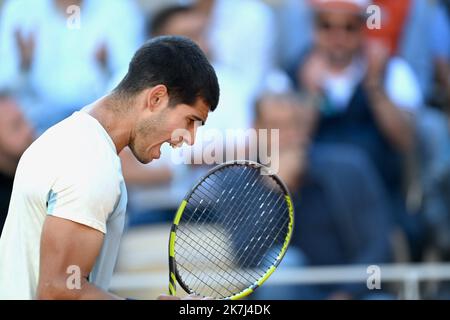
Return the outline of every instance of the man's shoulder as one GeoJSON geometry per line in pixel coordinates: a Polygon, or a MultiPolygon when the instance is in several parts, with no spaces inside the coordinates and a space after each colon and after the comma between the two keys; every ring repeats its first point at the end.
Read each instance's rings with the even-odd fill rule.
{"type": "Polygon", "coordinates": [[[104,154],[111,155],[116,155],[114,146],[111,139],[96,120],[84,112],[75,112],[75,113],[47,130],[39,139],[42,145],[48,145],[56,151],[61,150],[70,154],[77,153],[79,157],[99,156],[104,154]]]}
{"type": "MultiPolygon", "coordinates": [[[[323,184],[330,185],[328,184],[343,186],[347,190],[354,190],[355,187],[364,188],[365,182],[369,182],[379,184],[379,177],[373,163],[364,150],[352,145],[342,144],[334,144],[320,143],[312,146],[309,155],[309,166],[308,175],[313,179],[323,184]]],[[[359,192],[363,190],[355,190],[359,192]]]]}
{"type": "Polygon", "coordinates": [[[31,163],[33,168],[48,168],[54,171],[62,172],[67,175],[71,172],[83,172],[88,175],[95,173],[97,177],[103,172],[113,178],[111,171],[120,172],[120,161],[109,138],[98,128],[96,123],[82,114],[76,113],[49,129],[33,143],[23,155],[21,162],[27,163],[31,163]]]}

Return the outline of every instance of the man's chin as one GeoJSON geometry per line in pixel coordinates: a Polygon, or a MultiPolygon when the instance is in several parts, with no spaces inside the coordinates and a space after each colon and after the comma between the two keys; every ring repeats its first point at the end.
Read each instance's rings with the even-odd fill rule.
{"type": "Polygon", "coordinates": [[[155,160],[158,160],[160,158],[161,154],[159,154],[155,156],[151,155],[149,157],[145,158],[137,159],[143,164],[149,164],[151,162],[155,160]]]}
{"type": "Polygon", "coordinates": [[[138,159],[140,163],[145,164],[143,165],[151,163],[154,159],[155,161],[155,159],[151,157],[149,158],[140,160],[138,159]]]}
{"type": "Polygon", "coordinates": [[[143,152],[138,151],[133,148],[130,147],[131,150],[133,154],[138,161],[143,164],[147,164],[151,162],[160,158],[161,156],[161,149],[160,151],[161,145],[157,147],[150,148],[143,150],[141,151],[143,152]]]}
{"type": "Polygon", "coordinates": [[[151,157],[145,157],[145,158],[141,156],[139,156],[135,154],[134,155],[135,157],[138,162],[145,165],[146,164],[147,164],[153,161],[154,159],[151,157]]]}

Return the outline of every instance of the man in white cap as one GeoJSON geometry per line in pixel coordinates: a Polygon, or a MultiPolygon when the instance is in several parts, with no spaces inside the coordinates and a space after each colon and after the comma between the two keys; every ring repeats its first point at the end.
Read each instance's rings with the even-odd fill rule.
{"type": "Polygon", "coordinates": [[[406,212],[402,192],[402,157],[412,150],[414,143],[412,123],[413,115],[422,104],[420,88],[409,66],[402,59],[390,57],[388,48],[379,42],[370,41],[366,36],[366,12],[370,2],[366,0],[312,0],[315,26],[314,47],[298,69],[297,76],[300,87],[316,97],[322,113],[316,139],[321,142],[350,144],[361,148],[371,159],[380,175],[391,198],[393,212],[395,219],[405,230],[410,241],[419,240],[414,226],[418,226],[406,212]]]}

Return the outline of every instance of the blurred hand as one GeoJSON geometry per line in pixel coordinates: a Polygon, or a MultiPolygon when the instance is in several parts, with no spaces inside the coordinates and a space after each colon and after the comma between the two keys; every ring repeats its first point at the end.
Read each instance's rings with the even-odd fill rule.
{"type": "Polygon", "coordinates": [[[328,64],[323,54],[315,50],[307,59],[305,64],[298,70],[298,77],[299,81],[305,88],[309,93],[313,94],[317,94],[321,93],[323,81],[328,69],[328,64]]]}
{"type": "Polygon", "coordinates": [[[20,66],[22,71],[29,71],[31,67],[33,57],[35,49],[35,34],[31,33],[27,39],[24,35],[21,30],[17,29],[14,34],[17,46],[19,50],[20,56],[20,66]]]}
{"type": "Polygon", "coordinates": [[[0,99],[0,171],[10,175],[14,175],[16,166],[22,154],[32,142],[34,138],[34,134],[32,126],[27,120],[16,101],[12,97],[0,99]]]}
{"type": "Polygon", "coordinates": [[[385,69],[390,56],[390,51],[388,46],[382,40],[378,39],[371,39],[366,42],[365,53],[367,60],[368,65],[366,78],[369,83],[375,82],[380,83],[383,81],[385,69]]]}
{"type": "Polygon", "coordinates": [[[102,43],[100,47],[97,50],[95,54],[95,58],[97,62],[101,67],[103,69],[107,69],[108,63],[109,54],[107,46],[105,43],[102,43]]]}

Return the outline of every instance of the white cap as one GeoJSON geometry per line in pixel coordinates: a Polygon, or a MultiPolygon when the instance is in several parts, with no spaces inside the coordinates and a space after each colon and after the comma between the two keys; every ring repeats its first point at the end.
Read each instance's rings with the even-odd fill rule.
{"type": "Polygon", "coordinates": [[[350,12],[360,14],[364,13],[368,6],[371,4],[371,0],[311,0],[312,7],[317,10],[322,11],[337,11],[350,12]]]}

